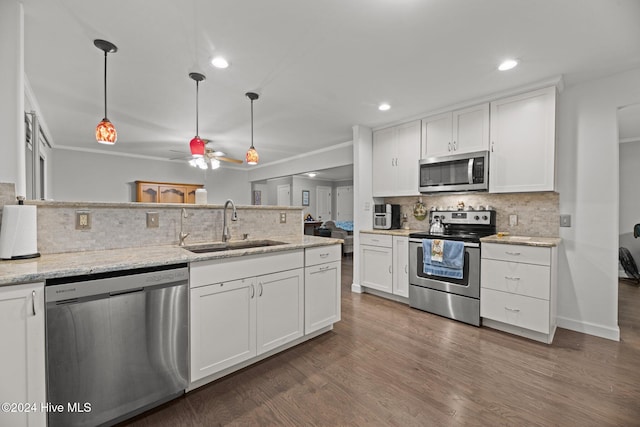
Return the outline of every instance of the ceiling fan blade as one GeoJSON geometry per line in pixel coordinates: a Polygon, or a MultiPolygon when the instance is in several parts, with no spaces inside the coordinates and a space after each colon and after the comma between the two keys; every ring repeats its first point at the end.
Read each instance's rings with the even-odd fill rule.
{"type": "Polygon", "coordinates": [[[232,163],[241,164],[244,162],[241,160],[236,159],[232,158],[223,156],[213,156],[217,159],[221,161],[229,162],[232,163]]]}

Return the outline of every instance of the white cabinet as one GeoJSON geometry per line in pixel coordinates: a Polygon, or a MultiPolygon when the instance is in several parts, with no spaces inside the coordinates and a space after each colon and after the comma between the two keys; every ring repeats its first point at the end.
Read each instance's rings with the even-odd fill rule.
{"type": "Polygon", "coordinates": [[[304,295],[305,335],[330,325],[340,320],[341,316],[340,292],[341,288],[341,245],[310,248],[305,250],[305,291],[304,295]]]}
{"type": "Polygon", "coordinates": [[[361,285],[370,288],[389,293],[393,292],[393,270],[392,266],[393,260],[392,236],[388,235],[384,235],[360,233],[360,271],[361,285]]]}
{"type": "Polygon", "coordinates": [[[408,275],[408,237],[368,233],[360,233],[360,269],[361,285],[367,287],[395,295],[408,298],[408,288],[409,284],[408,275]]]}
{"type": "Polygon", "coordinates": [[[489,103],[470,107],[429,117],[422,120],[422,143],[421,158],[425,158],[467,153],[485,150],[489,150],[489,103]]]}
{"type": "Polygon", "coordinates": [[[551,87],[491,102],[491,130],[489,191],[495,193],[545,191],[553,191],[555,182],[555,129],[556,91],[555,87],[551,87]]]}
{"type": "Polygon", "coordinates": [[[372,172],[372,189],[374,197],[397,196],[419,195],[418,185],[419,176],[418,161],[420,154],[420,145],[421,139],[420,120],[407,123],[373,132],[372,172]]]}
{"type": "Polygon", "coordinates": [[[393,294],[408,298],[409,286],[409,279],[408,268],[409,258],[408,237],[398,236],[393,236],[393,269],[394,273],[393,280],[393,294]]]}
{"type": "Polygon", "coordinates": [[[482,243],[481,273],[481,315],[484,325],[547,343],[552,342],[556,327],[557,247],[539,247],[505,244],[482,243]]]}
{"type": "Polygon", "coordinates": [[[46,402],[45,371],[45,358],[44,287],[43,283],[0,287],[0,331],[2,338],[2,350],[0,354],[0,401],[17,404],[34,403],[38,405],[36,411],[0,412],[0,426],[46,426],[46,412],[40,410],[39,405],[46,402]]]}
{"type": "Polygon", "coordinates": [[[193,263],[190,267],[190,285],[191,289],[190,312],[191,382],[196,381],[250,359],[303,336],[304,325],[304,250],[294,250],[289,252],[229,258],[193,263]]]}

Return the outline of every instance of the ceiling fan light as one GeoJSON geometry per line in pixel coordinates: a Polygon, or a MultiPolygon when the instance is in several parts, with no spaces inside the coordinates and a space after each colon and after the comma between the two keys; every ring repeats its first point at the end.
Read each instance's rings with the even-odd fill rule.
{"type": "Polygon", "coordinates": [[[205,153],[205,144],[203,140],[198,136],[195,136],[190,142],[190,149],[191,153],[194,158],[203,157],[205,153]]]}
{"type": "Polygon", "coordinates": [[[193,158],[188,161],[188,162],[190,166],[194,167],[198,166],[197,162],[197,158],[193,158]]]}
{"type": "Polygon", "coordinates": [[[115,128],[113,124],[105,117],[96,127],[96,138],[97,142],[102,144],[111,145],[115,144],[117,137],[117,133],[115,128]]]}
{"type": "Polygon", "coordinates": [[[250,147],[246,154],[246,160],[247,164],[252,165],[257,165],[259,161],[259,157],[258,153],[253,146],[251,147],[250,147]]]}
{"type": "Polygon", "coordinates": [[[221,163],[220,162],[218,159],[211,159],[210,162],[211,169],[214,170],[219,168],[221,163]]]}

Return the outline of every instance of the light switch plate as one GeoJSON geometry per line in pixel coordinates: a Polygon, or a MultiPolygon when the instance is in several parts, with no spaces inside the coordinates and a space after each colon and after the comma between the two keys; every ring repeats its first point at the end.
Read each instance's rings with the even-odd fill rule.
{"type": "Polygon", "coordinates": [[[286,212],[280,212],[280,223],[286,223],[286,212]]]}
{"type": "Polygon", "coordinates": [[[517,226],[518,222],[518,219],[517,214],[510,214],[509,217],[509,225],[512,226],[517,226]]]}
{"type": "Polygon", "coordinates": [[[87,230],[91,229],[91,213],[88,211],[76,211],[75,220],[75,226],[76,230],[87,230]]]}
{"type": "Polygon", "coordinates": [[[560,227],[571,227],[571,215],[569,214],[561,214],[560,217],[560,227]]]}
{"type": "Polygon", "coordinates": [[[159,226],[159,216],[158,212],[147,212],[146,215],[146,224],[147,228],[158,228],[159,226]]]}

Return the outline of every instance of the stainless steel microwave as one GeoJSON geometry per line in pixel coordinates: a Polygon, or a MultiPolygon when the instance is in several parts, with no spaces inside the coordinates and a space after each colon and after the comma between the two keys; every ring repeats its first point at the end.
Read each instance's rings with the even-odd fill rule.
{"type": "Polygon", "coordinates": [[[419,189],[421,193],[457,192],[464,191],[488,191],[489,150],[469,153],[459,154],[448,156],[428,158],[420,160],[419,167],[419,189]]]}

